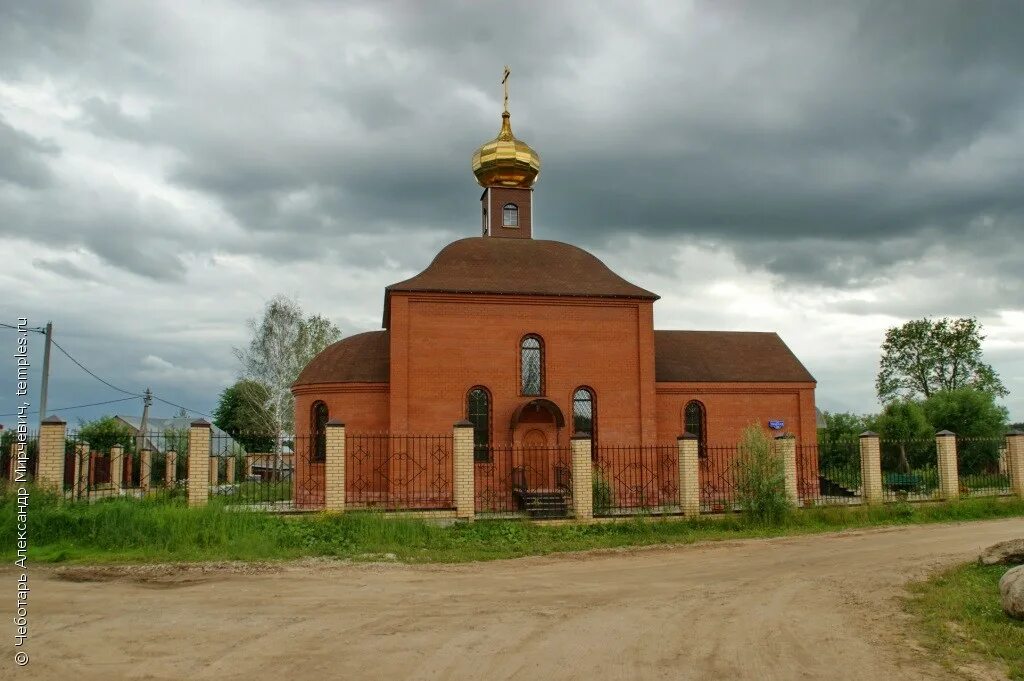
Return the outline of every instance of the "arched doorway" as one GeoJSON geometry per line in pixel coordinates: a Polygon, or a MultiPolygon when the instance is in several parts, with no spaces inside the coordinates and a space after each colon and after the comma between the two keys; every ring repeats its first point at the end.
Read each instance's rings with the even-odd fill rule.
{"type": "Polygon", "coordinates": [[[522,481],[529,490],[553,489],[557,486],[558,466],[565,466],[560,455],[560,435],[565,423],[561,410],[551,401],[544,398],[537,398],[521,404],[513,414],[511,421],[512,440],[515,449],[519,451],[521,456],[518,465],[522,472],[522,481]]]}

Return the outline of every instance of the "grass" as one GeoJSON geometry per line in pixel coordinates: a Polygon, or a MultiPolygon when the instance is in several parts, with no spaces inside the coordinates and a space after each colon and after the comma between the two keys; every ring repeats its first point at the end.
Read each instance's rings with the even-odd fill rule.
{"type": "MultiPolygon", "coordinates": [[[[113,498],[91,504],[63,502],[42,492],[33,491],[29,509],[29,558],[37,562],[143,562],[220,560],[270,560],[318,556],[372,560],[391,553],[395,559],[412,562],[457,562],[517,557],[567,551],[811,533],[863,527],[1024,516],[1024,500],[972,499],[950,504],[916,505],[901,503],[870,507],[821,507],[790,514],[784,523],[770,525],[749,521],[739,514],[682,520],[642,517],[605,523],[544,525],[514,520],[491,520],[443,525],[412,518],[394,519],[378,513],[314,514],[287,517],[229,508],[216,498],[206,507],[189,509],[181,499],[140,500],[113,498]]],[[[15,496],[0,491],[0,557],[14,558],[16,537],[15,496]]]]}
{"type": "Polygon", "coordinates": [[[968,564],[949,570],[911,587],[912,597],[907,603],[908,609],[917,617],[928,644],[935,649],[950,667],[981,659],[1002,668],[1011,679],[1024,680],[1024,623],[1010,619],[1001,610],[998,582],[1009,566],[985,566],[978,564],[968,564]]]}

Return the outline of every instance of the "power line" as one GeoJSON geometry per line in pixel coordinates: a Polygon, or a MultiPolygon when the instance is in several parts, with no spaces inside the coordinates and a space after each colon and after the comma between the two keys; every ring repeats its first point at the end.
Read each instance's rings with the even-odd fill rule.
{"type": "Polygon", "coordinates": [[[203,416],[212,420],[214,417],[210,415],[200,411],[188,408],[170,401],[161,398],[153,394],[153,399],[171,406],[177,407],[191,413],[194,413],[203,416]]]}
{"type": "MultiPolygon", "coordinates": [[[[55,340],[51,340],[52,344],[56,347],[69,359],[80,368],[92,377],[107,386],[117,391],[132,397],[86,405],[80,405],[80,407],[99,405],[127,401],[131,399],[142,398],[142,394],[132,392],[119,387],[102,378],[89,369],[67,351],[55,340]]],[[[204,412],[186,407],[154,395],[153,398],[163,403],[212,419],[212,416],[204,412]]],[[[5,323],[0,322],[4,327],[17,328],[5,323]]],[[[65,407],[64,410],[71,409],[79,407],[65,407]]],[[[48,411],[60,411],[55,408],[48,411]]],[[[18,414],[9,414],[12,416],[18,414]]]]}
{"type": "Polygon", "coordinates": [[[80,362],[72,356],[61,346],[53,339],[52,343],[56,347],[73,362],[92,377],[111,388],[117,391],[138,398],[142,398],[141,394],[136,393],[120,388],[101,378],[87,368],[80,362]]]}
{"type": "MultiPolygon", "coordinates": [[[[102,405],[117,403],[138,399],[137,397],[128,397],[119,399],[65,407],[49,409],[48,411],[63,411],[83,408],[102,405]]],[[[0,417],[18,416],[21,413],[17,412],[16,413],[4,414],[0,414],[0,417]]],[[[26,412],[26,414],[39,414],[38,410],[31,412],[26,412]]]]}
{"type": "Polygon", "coordinates": [[[2,322],[0,322],[0,327],[2,327],[18,331],[30,331],[40,333],[45,333],[45,327],[23,327],[2,322]]]}

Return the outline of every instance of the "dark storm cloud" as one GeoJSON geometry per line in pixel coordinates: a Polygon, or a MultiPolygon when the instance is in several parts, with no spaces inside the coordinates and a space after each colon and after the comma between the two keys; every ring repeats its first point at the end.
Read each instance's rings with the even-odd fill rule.
{"type": "MultiPolygon", "coordinates": [[[[102,88],[79,99],[81,125],[105,137],[171,153],[165,180],[219,203],[252,238],[214,246],[298,261],[345,250],[345,239],[413,226],[440,235],[475,234],[477,191],[467,165],[471,151],[498,131],[500,66],[511,62],[513,126],[542,156],[545,165],[536,193],[543,235],[601,249],[626,232],[666,242],[710,241],[791,282],[855,288],[886,278],[934,244],[954,239],[976,220],[994,218],[1000,228],[960,244],[964,252],[984,262],[1008,234],[1024,230],[1024,4],[1012,2],[830,3],[698,3],[692,12],[666,6],[552,4],[543,10],[521,3],[378,4],[303,2],[289,5],[212,3],[210,20],[199,20],[198,8],[154,11],[117,3],[16,5],[0,37],[17,47],[0,53],[21,74],[70,70],[77,82],[102,81],[102,88]],[[124,97],[143,103],[129,114],[124,97]]],[[[97,246],[110,261],[132,262],[147,235],[122,247],[97,246]]],[[[381,245],[370,260],[379,263],[388,249],[381,245]]],[[[6,173],[19,172],[13,162],[0,160],[6,173]]]]}
{"type": "Polygon", "coordinates": [[[31,189],[35,189],[48,185],[51,180],[51,173],[48,163],[50,158],[58,155],[59,150],[53,143],[36,139],[25,133],[17,130],[0,117],[0,185],[5,182],[31,189]]]}

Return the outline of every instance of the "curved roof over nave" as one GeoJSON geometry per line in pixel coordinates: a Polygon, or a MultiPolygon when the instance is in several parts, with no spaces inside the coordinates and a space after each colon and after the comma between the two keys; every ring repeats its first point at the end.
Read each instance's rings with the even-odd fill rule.
{"type": "Polygon", "coordinates": [[[385,292],[433,292],[632,298],[656,300],[659,296],[626,280],[614,272],[597,257],[578,247],[563,242],[531,239],[511,239],[487,237],[472,237],[458,240],[447,245],[439,252],[425,270],[411,278],[388,286],[385,292]]]}

